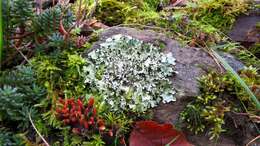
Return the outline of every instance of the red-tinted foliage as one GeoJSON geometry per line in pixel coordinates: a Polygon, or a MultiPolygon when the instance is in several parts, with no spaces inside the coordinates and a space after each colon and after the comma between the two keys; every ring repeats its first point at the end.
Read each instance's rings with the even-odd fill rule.
{"type": "Polygon", "coordinates": [[[102,131],[106,130],[104,121],[97,116],[97,112],[95,107],[94,106],[94,99],[95,98],[91,97],[88,102],[88,106],[84,106],[84,105],[81,99],[79,99],[75,100],[74,98],[70,99],[59,99],[59,105],[56,111],[58,119],[62,120],[65,125],[68,125],[72,127],[72,132],[76,134],[78,134],[82,133],[86,131],[102,131]]]}
{"type": "Polygon", "coordinates": [[[130,138],[130,146],[164,146],[170,143],[170,146],[193,146],[189,143],[188,143],[183,133],[174,129],[174,127],[170,124],[159,124],[153,121],[141,121],[136,123],[135,127],[132,132],[130,138]]]}

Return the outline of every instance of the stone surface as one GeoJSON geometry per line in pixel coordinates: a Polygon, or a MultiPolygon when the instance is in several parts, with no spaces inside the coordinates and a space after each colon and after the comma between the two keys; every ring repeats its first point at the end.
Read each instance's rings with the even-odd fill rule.
{"type": "Polygon", "coordinates": [[[248,13],[250,14],[246,15],[242,15],[238,17],[232,29],[229,33],[230,38],[235,41],[240,42],[246,47],[248,47],[253,44],[255,43],[259,43],[260,41],[260,29],[256,27],[257,23],[259,23],[260,21],[260,9],[257,9],[255,10],[248,13]]]}
{"type": "MultiPolygon", "coordinates": [[[[138,30],[133,28],[119,27],[112,27],[107,29],[101,33],[100,38],[86,54],[99,47],[99,44],[103,42],[108,38],[114,35],[119,34],[128,35],[143,41],[159,45],[158,42],[164,44],[165,48],[165,52],[171,52],[176,59],[176,65],[175,69],[179,72],[172,78],[172,83],[174,88],[178,90],[177,97],[176,95],[177,101],[169,104],[162,104],[154,109],[154,120],[165,123],[176,123],[178,118],[179,114],[191,99],[195,96],[199,95],[199,91],[198,80],[201,76],[206,74],[209,69],[220,70],[219,66],[216,63],[212,57],[205,51],[201,48],[186,47],[182,46],[176,41],[168,38],[164,35],[152,31],[146,30],[138,30]]],[[[228,54],[222,53],[222,56],[224,56],[230,64],[236,70],[240,69],[243,65],[233,57],[228,54]]],[[[194,144],[199,145],[204,145],[200,141],[201,136],[189,136],[189,138],[194,144]]],[[[222,141],[225,142],[221,145],[229,146],[233,146],[232,140],[227,139],[222,141]]],[[[206,145],[211,145],[207,138],[203,138],[206,140],[203,140],[206,145]]]]}

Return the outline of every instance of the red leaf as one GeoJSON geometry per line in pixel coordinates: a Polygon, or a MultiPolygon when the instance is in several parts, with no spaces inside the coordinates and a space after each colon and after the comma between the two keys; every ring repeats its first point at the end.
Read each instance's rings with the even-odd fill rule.
{"type": "Polygon", "coordinates": [[[192,146],[186,139],[183,133],[174,129],[174,127],[170,124],[159,124],[153,121],[141,121],[136,123],[135,127],[132,132],[130,138],[130,146],[164,146],[169,143],[171,142],[170,146],[192,146]]]}

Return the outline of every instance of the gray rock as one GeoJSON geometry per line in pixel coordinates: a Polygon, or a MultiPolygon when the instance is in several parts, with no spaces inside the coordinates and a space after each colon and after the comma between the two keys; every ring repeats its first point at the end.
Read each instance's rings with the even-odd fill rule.
{"type": "Polygon", "coordinates": [[[247,47],[251,45],[251,44],[258,43],[260,42],[260,33],[259,28],[256,27],[257,23],[260,22],[260,9],[257,9],[253,11],[250,11],[248,15],[243,15],[239,16],[234,24],[233,28],[231,30],[228,35],[229,35],[230,38],[235,41],[240,42],[245,46],[247,47]]]}
{"type": "Polygon", "coordinates": [[[218,52],[220,56],[224,58],[235,71],[237,71],[241,70],[245,68],[245,65],[234,57],[233,55],[223,52],[218,52]]]}
{"type": "MultiPolygon", "coordinates": [[[[148,30],[138,30],[133,28],[121,27],[112,27],[102,32],[99,39],[87,53],[99,47],[99,45],[103,42],[108,38],[114,35],[119,34],[128,35],[143,41],[151,43],[159,42],[164,44],[166,48],[165,47],[165,52],[171,52],[176,59],[176,69],[179,73],[172,78],[173,87],[179,90],[178,94],[178,98],[191,97],[197,96],[199,93],[199,91],[197,79],[203,75],[206,74],[206,70],[211,69],[219,70],[219,67],[211,56],[201,48],[185,47],[180,45],[177,41],[167,38],[165,35],[148,30]]],[[[231,65],[233,67],[237,70],[241,69],[243,65],[233,57],[231,55],[222,53],[222,56],[226,56],[224,57],[229,59],[227,60],[231,65]]]]}
{"type": "MultiPolygon", "coordinates": [[[[85,53],[85,55],[95,49],[99,48],[99,44],[103,42],[108,38],[114,35],[119,34],[128,35],[143,41],[151,43],[159,42],[165,44],[165,52],[171,52],[176,59],[176,67],[175,67],[178,72],[172,79],[172,83],[174,88],[178,90],[177,97],[177,101],[167,104],[162,104],[153,110],[154,112],[154,120],[165,123],[176,123],[178,119],[179,114],[189,102],[195,96],[199,95],[199,91],[198,78],[206,74],[208,70],[213,70],[220,71],[219,67],[212,57],[205,51],[201,48],[197,48],[182,46],[176,41],[168,38],[165,35],[148,30],[138,30],[133,28],[119,27],[112,27],[108,29],[101,33],[99,41],[95,43],[89,51],[85,53]]],[[[243,68],[243,64],[238,61],[232,56],[225,53],[221,53],[222,56],[227,59],[231,66],[238,70],[243,68]]],[[[190,140],[196,144],[200,145],[201,143],[199,137],[190,135],[190,140]]],[[[233,143],[224,141],[227,145],[233,146],[233,143]]],[[[204,142],[210,144],[210,142],[206,137],[204,142]]]]}

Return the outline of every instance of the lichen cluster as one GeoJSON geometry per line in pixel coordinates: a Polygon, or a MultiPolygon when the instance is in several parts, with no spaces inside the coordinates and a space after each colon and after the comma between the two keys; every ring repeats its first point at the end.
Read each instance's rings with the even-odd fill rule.
{"type": "Polygon", "coordinates": [[[170,79],[168,78],[177,72],[174,70],[175,60],[171,53],[165,54],[160,49],[149,43],[144,43],[144,42],[129,36],[124,36],[119,34],[107,39],[104,43],[100,44],[100,48],[88,54],[89,62],[93,62],[92,66],[85,67],[85,76],[86,74],[85,82],[94,85],[103,95],[106,102],[111,105],[112,109],[116,110],[121,109],[125,110],[129,109],[134,112],[143,112],[150,108],[155,107],[160,102],[167,103],[175,100],[174,95],[176,91],[172,88],[170,79]]]}

